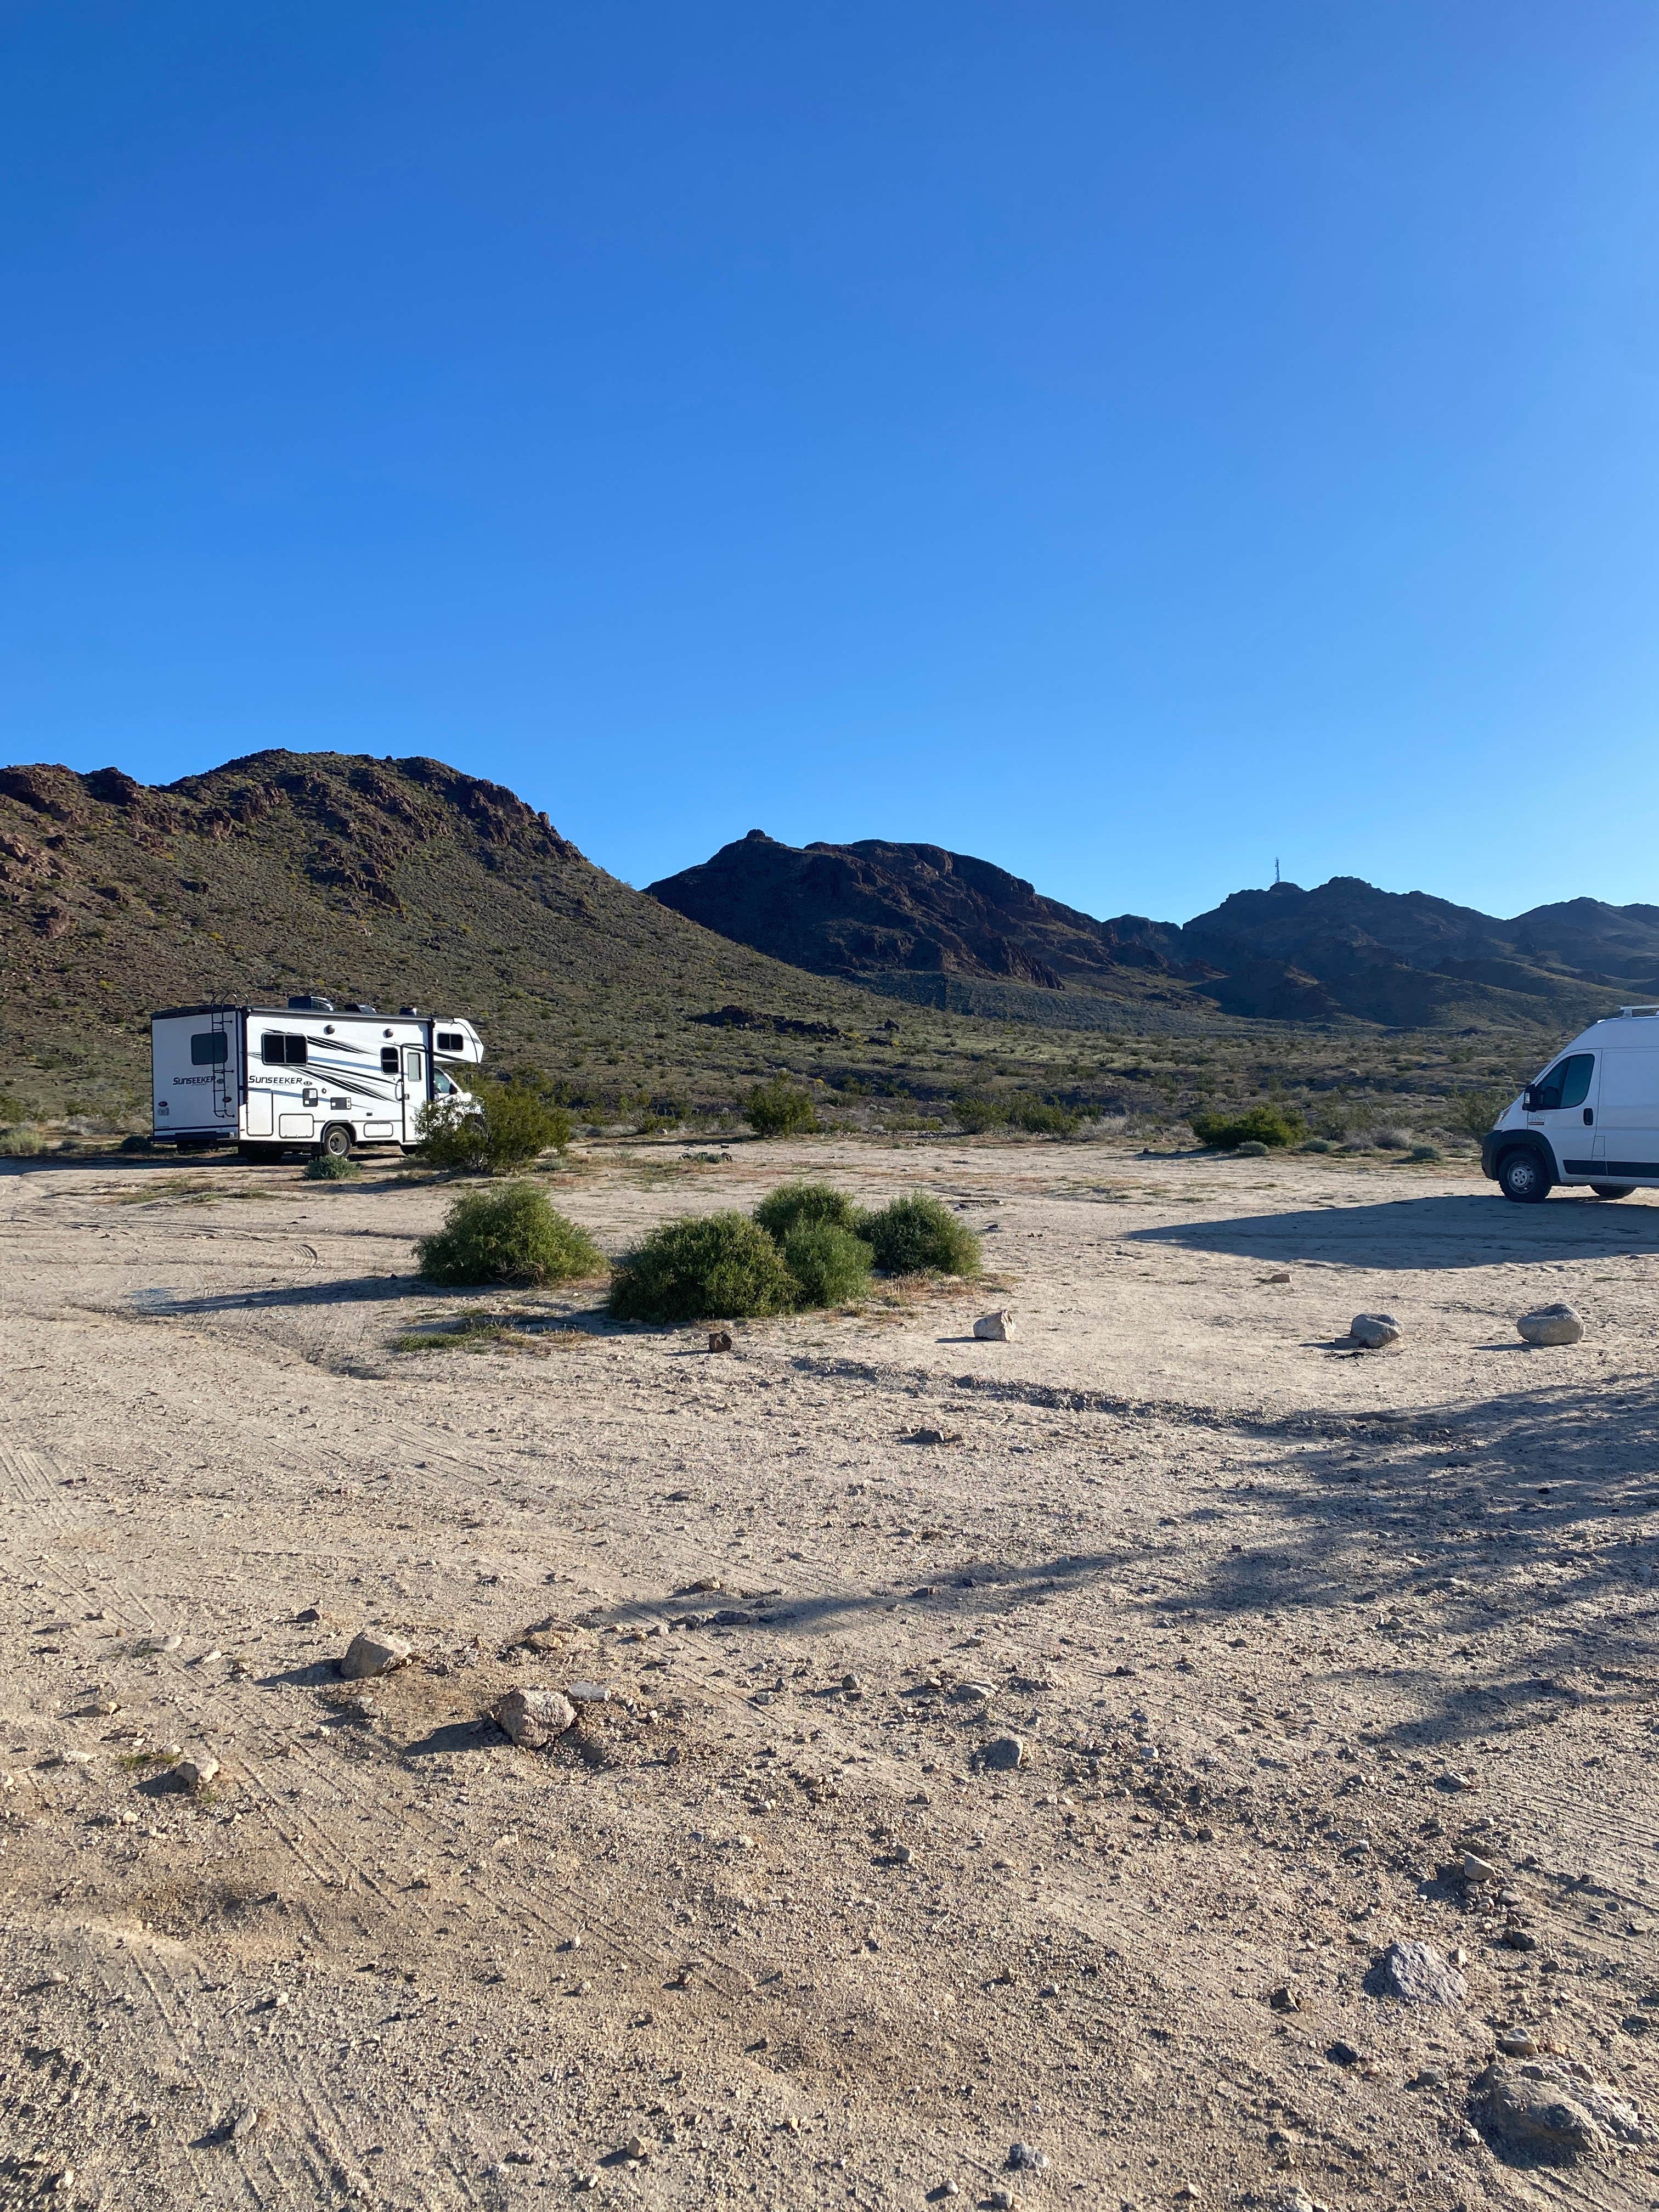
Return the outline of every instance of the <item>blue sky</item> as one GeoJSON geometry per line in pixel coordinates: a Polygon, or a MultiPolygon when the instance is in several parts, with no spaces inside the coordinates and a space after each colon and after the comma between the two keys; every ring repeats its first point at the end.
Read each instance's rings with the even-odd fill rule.
{"type": "Polygon", "coordinates": [[[269,744],[436,755],[520,789],[607,868],[643,884],[758,824],[781,838],[921,837],[990,857],[1085,909],[1185,918],[1239,885],[1349,872],[1509,913],[1560,896],[1659,900],[1659,15],[1644,0],[1318,0],[775,5],[617,0],[34,3],[0,8],[0,755],[170,778],[269,744]]]}

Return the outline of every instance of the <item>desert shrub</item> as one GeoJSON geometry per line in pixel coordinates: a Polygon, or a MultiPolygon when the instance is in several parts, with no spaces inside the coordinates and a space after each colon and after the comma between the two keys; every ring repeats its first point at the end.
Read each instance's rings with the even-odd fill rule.
{"type": "Polygon", "coordinates": [[[571,1280],[595,1273],[604,1267],[603,1256],[584,1231],[553,1209],[542,1191],[520,1182],[498,1191],[470,1193],[455,1200],[441,1230],[416,1243],[416,1254],[422,1274],[444,1285],[498,1282],[537,1285],[571,1280]]]}
{"type": "Polygon", "coordinates": [[[802,1223],[789,1233],[783,1244],[784,1262],[797,1287],[799,1304],[818,1307],[837,1304],[861,1297],[868,1291],[874,1255],[871,1245],[837,1224],[823,1219],[802,1223]]]}
{"type": "Polygon", "coordinates": [[[1212,1149],[1234,1150],[1250,1141],[1274,1149],[1299,1142],[1305,1134],[1305,1123],[1300,1113],[1273,1104],[1259,1104],[1236,1114],[1201,1114],[1193,1116],[1191,1125],[1200,1143],[1212,1149]]]}
{"type": "Polygon", "coordinates": [[[1233,1148],[1235,1158],[1264,1158],[1269,1156],[1269,1146],[1258,1139],[1250,1139],[1233,1148]]]}
{"type": "Polygon", "coordinates": [[[1325,1136],[1316,1136],[1304,1142],[1299,1148],[1304,1153],[1328,1154],[1337,1148],[1333,1139],[1325,1136]]]}
{"type": "Polygon", "coordinates": [[[495,1175],[511,1174],[528,1165],[545,1150],[566,1150],[574,1130],[571,1115],[525,1085],[483,1082],[469,1103],[446,1097],[431,1101],[423,1109],[417,1126],[422,1155],[431,1164],[453,1171],[495,1175]]]}
{"type": "Polygon", "coordinates": [[[1414,1140],[1410,1132],[1395,1126],[1382,1126],[1374,1131],[1374,1141],[1378,1149],[1391,1151],[1408,1151],[1414,1140]]]}
{"type": "Polygon", "coordinates": [[[39,1132],[29,1127],[13,1127],[0,1133],[0,1157],[22,1158],[35,1157],[45,1149],[44,1141],[39,1132]]]}
{"type": "Polygon", "coordinates": [[[753,1218],[781,1245],[798,1228],[823,1224],[850,1232],[856,1231],[860,1209],[842,1193],[827,1183],[797,1181],[781,1185],[762,1200],[753,1211],[753,1218]]]}
{"type": "Polygon", "coordinates": [[[618,1319],[668,1323],[763,1316],[788,1310],[799,1295],[777,1243],[755,1220],[730,1210],[701,1217],[684,1217],[665,1224],[623,1256],[615,1267],[609,1310],[618,1319]]]}
{"type": "Polygon", "coordinates": [[[975,1094],[964,1094],[953,1101],[952,1112],[958,1127],[968,1133],[982,1133],[992,1128],[1006,1126],[1009,1120],[1009,1109],[1003,1103],[975,1094]]]}
{"type": "Polygon", "coordinates": [[[1079,1127],[1081,1117],[1069,1110],[1034,1097],[1015,1099],[1010,1104],[1009,1119],[1012,1125],[1029,1133],[1069,1136],[1079,1127]]]}
{"type": "Polygon", "coordinates": [[[358,1179],[362,1171],[358,1163],[348,1157],[337,1157],[325,1152],[308,1162],[303,1171],[304,1179],[314,1181],[343,1181],[358,1179]]]}
{"type": "Polygon", "coordinates": [[[763,1138],[814,1133],[819,1128],[811,1095],[780,1076],[752,1091],[744,1103],[744,1114],[757,1136],[763,1138]]]}
{"type": "Polygon", "coordinates": [[[119,1149],[122,1154],[151,1154],[155,1149],[150,1137],[134,1133],[123,1137],[119,1149]]]}
{"type": "Polygon", "coordinates": [[[1408,1157],[1413,1162],[1429,1162],[1437,1160],[1441,1157],[1438,1148],[1431,1144],[1422,1143],[1414,1145],[1411,1147],[1408,1157]]]}
{"type": "Polygon", "coordinates": [[[892,1274],[931,1272],[967,1277],[978,1273],[981,1259],[980,1240],[955,1213],[930,1194],[917,1194],[896,1200],[880,1211],[860,1217],[859,1232],[872,1249],[878,1267],[892,1274]]]}
{"type": "Polygon", "coordinates": [[[1514,1094],[1494,1088],[1476,1088],[1459,1091],[1449,1103],[1445,1116],[1446,1125],[1455,1132],[1479,1141],[1489,1133],[1514,1094]]]}

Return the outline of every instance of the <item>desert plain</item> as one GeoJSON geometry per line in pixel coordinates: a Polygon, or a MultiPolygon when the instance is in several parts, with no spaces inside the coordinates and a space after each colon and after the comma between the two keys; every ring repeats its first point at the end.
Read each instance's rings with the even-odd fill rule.
{"type": "Polygon", "coordinates": [[[1509,1206],[1467,1164],[1147,1155],[1124,1145],[842,1139],[790,1144],[594,1144],[547,1179],[556,1201],[612,1253],[673,1212],[741,1205],[803,1172],[875,1200],[931,1188],[985,1234],[982,1284],[891,1284],[857,1310],[734,1325],[729,1353],[700,1331],[617,1328],[593,1285],[556,1294],[433,1291],[412,1256],[453,1193],[390,1164],[336,1187],[234,1162],[20,1161],[0,1166],[5,1354],[0,2203],[115,2208],[985,2207],[1650,2205],[1659,2200],[1659,1663],[1653,1649],[1659,1478],[1659,1195],[1509,1206]],[[543,1750],[515,1746],[490,1716],[515,1686],[563,1690],[580,1721],[543,1750]],[[337,1662],[361,1630],[404,1640],[410,1660],[380,1679],[343,1680],[337,1662]],[[1565,1298],[1585,1319],[1581,1344],[1529,1350],[1516,1316],[1565,1298]],[[1438,1995],[1390,1990],[1391,1945],[1431,1946],[1438,1995]],[[1400,1343],[1357,1352],[1349,1320],[1385,1309],[1400,1343]],[[1507,2125],[1510,2105],[1549,2092],[1558,2120],[1507,2125]],[[1012,1340],[975,1341],[975,1317],[1007,1307],[1012,1340]]]}

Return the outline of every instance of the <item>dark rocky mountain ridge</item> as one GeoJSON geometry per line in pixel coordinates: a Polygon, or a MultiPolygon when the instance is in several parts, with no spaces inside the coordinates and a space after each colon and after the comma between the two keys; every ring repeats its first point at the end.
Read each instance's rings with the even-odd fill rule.
{"type": "Polygon", "coordinates": [[[658,1085],[696,1095],[685,1071],[708,1064],[713,1090],[729,1097],[738,1076],[775,1064],[781,1038],[878,1030],[891,1008],[702,930],[601,870],[511,791],[437,762],[269,750],[155,788],[112,767],[85,775],[46,763],[0,769],[0,1023],[26,1095],[64,1091],[99,1101],[148,1093],[147,1013],[155,1006],[220,995],[233,1001],[318,988],[339,1000],[454,1008],[480,1020],[495,1066],[528,1060],[611,1097],[658,1085]],[[739,1032],[686,1027],[694,1014],[738,1003],[781,1024],[769,1054],[739,1032]],[[45,1089],[27,1066],[57,1072],[45,1089]]]}
{"type": "Polygon", "coordinates": [[[1245,1018],[1407,1027],[1492,1021],[1562,1025],[1614,995],[1659,994],[1659,908],[1576,899],[1503,921],[1420,892],[1389,893],[1352,878],[1335,878],[1311,890],[1290,884],[1239,892],[1182,926],[1128,915],[1101,921],[1038,893],[1032,884],[986,861],[930,845],[874,841],[791,848],[754,830],[702,864],[648,886],[650,894],[690,920],[793,964],[901,996],[984,1012],[1047,1019],[1042,994],[1065,1001],[1065,1019],[1081,1027],[1101,1002],[1180,998],[1245,1018]]]}

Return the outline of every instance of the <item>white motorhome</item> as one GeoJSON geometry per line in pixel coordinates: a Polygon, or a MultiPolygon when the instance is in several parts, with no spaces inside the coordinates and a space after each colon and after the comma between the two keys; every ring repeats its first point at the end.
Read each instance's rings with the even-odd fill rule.
{"type": "Polygon", "coordinates": [[[325,998],[291,997],[285,1005],[202,1005],[160,1010],[152,1015],[153,1128],[155,1139],[186,1149],[235,1144],[246,1158],[269,1156],[289,1148],[344,1157],[356,1145],[414,1145],[421,1114],[431,1099],[449,1099],[462,1109],[471,1098],[456,1075],[481,1063],[484,1048],[474,1026],[465,1018],[427,1017],[411,1005],[392,1017],[363,1003],[337,1007],[325,998]]]}
{"type": "Polygon", "coordinates": [[[1659,1005],[1629,1006],[1585,1030],[1507,1108],[1482,1143],[1481,1170],[1518,1204],[1541,1201],[1556,1184],[1587,1186],[1598,1199],[1621,1200],[1639,1187],[1659,1187],[1659,1005]]]}

